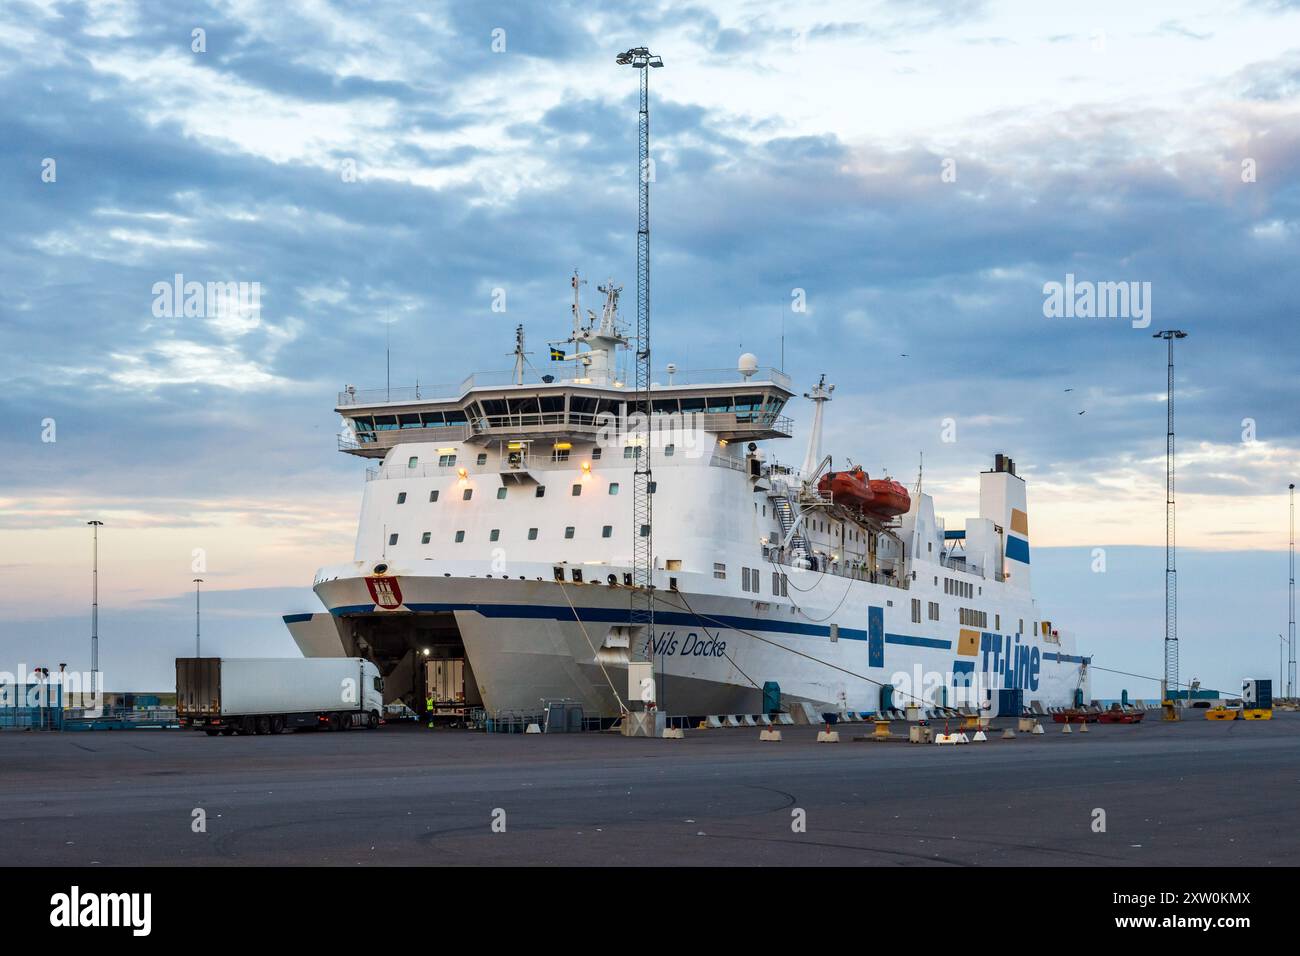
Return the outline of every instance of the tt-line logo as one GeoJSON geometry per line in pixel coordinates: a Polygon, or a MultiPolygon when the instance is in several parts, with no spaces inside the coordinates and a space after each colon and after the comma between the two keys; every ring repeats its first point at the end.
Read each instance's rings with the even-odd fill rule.
{"type": "Polygon", "coordinates": [[[149,936],[151,930],[151,893],[82,893],[77,885],[73,885],[68,893],[56,893],[51,898],[50,924],[54,927],[67,928],[89,927],[102,928],[130,927],[135,937],[149,936]]]}

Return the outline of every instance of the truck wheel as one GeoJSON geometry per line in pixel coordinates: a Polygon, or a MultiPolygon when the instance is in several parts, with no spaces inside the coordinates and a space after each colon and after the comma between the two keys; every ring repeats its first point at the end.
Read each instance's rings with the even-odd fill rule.
{"type": "Polygon", "coordinates": [[[221,731],[213,729],[205,730],[206,735],[210,737],[214,737],[220,735],[221,731]]]}
{"type": "Polygon", "coordinates": [[[372,710],[367,716],[366,725],[368,729],[375,729],[379,726],[380,720],[378,713],[372,710]]]}
{"type": "Polygon", "coordinates": [[[232,727],[220,729],[220,734],[223,736],[233,736],[236,730],[232,727]]]}
{"type": "Polygon", "coordinates": [[[341,716],[337,713],[333,713],[329,715],[328,724],[330,731],[338,731],[343,729],[341,716]]]}
{"type": "Polygon", "coordinates": [[[278,715],[270,718],[270,734],[277,735],[283,733],[285,726],[285,721],[283,717],[278,715]]]}
{"type": "Polygon", "coordinates": [[[256,733],[268,736],[271,732],[271,722],[269,717],[263,716],[257,718],[256,723],[256,733]]]}
{"type": "Polygon", "coordinates": [[[256,734],[256,720],[252,717],[245,717],[241,724],[240,733],[247,736],[256,734]]]}

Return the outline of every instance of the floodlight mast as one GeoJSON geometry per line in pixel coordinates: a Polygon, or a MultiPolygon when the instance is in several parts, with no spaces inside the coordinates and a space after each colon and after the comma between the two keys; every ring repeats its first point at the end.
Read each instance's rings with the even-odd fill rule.
{"type": "MultiPolygon", "coordinates": [[[[1177,632],[1177,602],[1175,506],[1174,354],[1174,340],[1188,337],[1183,330],[1164,330],[1152,336],[1166,340],[1168,352],[1167,367],[1166,519],[1165,624],[1164,651],[1164,685],[1162,689],[1162,701],[1171,700],[1170,696],[1179,686],[1179,648],[1177,632]]],[[[1189,688],[1187,704],[1191,704],[1189,688]]]]}
{"type": "Polygon", "coordinates": [[[635,370],[636,396],[633,413],[628,420],[630,442],[636,449],[633,498],[633,564],[630,624],[644,639],[633,641],[632,660],[641,662],[654,660],[654,605],[652,507],[652,472],[650,431],[651,395],[649,184],[653,177],[649,153],[649,119],[648,78],[650,68],[663,68],[662,57],[653,54],[645,47],[636,47],[616,55],[617,64],[631,66],[639,71],[638,175],[639,181],[637,245],[637,302],[635,370]]]}

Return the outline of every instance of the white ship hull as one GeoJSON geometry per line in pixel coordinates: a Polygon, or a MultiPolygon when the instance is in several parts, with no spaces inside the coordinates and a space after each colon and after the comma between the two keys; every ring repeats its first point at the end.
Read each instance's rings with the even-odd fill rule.
{"type": "MultiPolygon", "coordinates": [[[[801,700],[856,712],[873,712],[881,706],[883,685],[892,686],[895,707],[920,699],[928,706],[988,703],[996,708],[999,688],[1022,688],[1025,704],[1069,705],[1080,688],[1087,694],[1086,671],[1067,634],[1054,641],[1037,636],[981,631],[978,646],[963,645],[960,628],[907,621],[908,589],[826,576],[822,585],[839,608],[836,612],[716,593],[707,587],[659,592],[654,659],[659,709],[674,715],[759,713],[764,683],[777,682],[784,706],[801,700]],[[873,635],[872,615],[882,624],[873,635]]],[[[578,700],[589,715],[616,716],[628,695],[626,639],[631,590],[602,583],[556,583],[551,565],[515,567],[510,577],[462,576],[441,569],[435,574],[392,574],[401,603],[388,610],[376,604],[359,565],[324,570],[315,590],[331,614],[287,620],[304,655],[355,653],[352,634],[407,619],[453,618],[488,713],[538,713],[545,698],[578,700]]],[[[586,578],[622,580],[621,568],[587,568],[586,578]]]]}

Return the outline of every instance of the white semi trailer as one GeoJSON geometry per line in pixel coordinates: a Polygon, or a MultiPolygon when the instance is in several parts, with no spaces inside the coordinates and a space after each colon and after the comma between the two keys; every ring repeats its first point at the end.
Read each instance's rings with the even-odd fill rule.
{"type": "Polygon", "coordinates": [[[289,729],[310,728],[340,730],[355,727],[377,728],[383,708],[383,680],[373,662],[360,658],[176,658],[177,717],[182,726],[204,731],[210,736],[235,734],[277,734],[289,729]]]}

